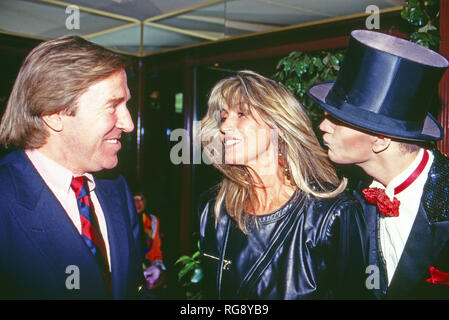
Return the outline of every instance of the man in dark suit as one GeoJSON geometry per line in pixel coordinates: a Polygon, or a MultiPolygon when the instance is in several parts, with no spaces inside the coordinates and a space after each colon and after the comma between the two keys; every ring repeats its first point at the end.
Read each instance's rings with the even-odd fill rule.
{"type": "Polygon", "coordinates": [[[44,42],[32,50],[21,67],[9,99],[0,127],[0,140],[3,145],[17,149],[0,160],[0,298],[65,299],[120,299],[137,298],[139,287],[143,281],[139,242],[139,225],[132,196],[123,176],[107,179],[96,178],[91,174],[116,167],[121,134],[131,132],[134,126],[126,104],[130,97],[125,70],[126,62],[121,56],[76,36],[67,36],[44,42]]]}
{"type": "Polygon", "coordinates": [[[355,192],[365,207],[365,217],[368,227],[367,252],[367,288],[372,290],[375,297],[380,299],[429,298],[449,298],[449,160],[436,149],[431,147],[431,142],[443,138],[443,131],[437,120],[429,113],[432,97],[449,62],[439,54],[409,41],[377,32],[357,30],[352,32],[343,63],[336,81],[315,84],[309,88],[308,93],[325,111],[326,117],[320,126],[330,159],[336,163],[357,165],[371,178],[367,185],[362,186],[355,192]]]}

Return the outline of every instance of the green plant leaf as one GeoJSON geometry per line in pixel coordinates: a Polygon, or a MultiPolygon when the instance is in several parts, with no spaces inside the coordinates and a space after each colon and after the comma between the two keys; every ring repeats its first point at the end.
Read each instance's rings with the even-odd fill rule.
{"type": "Polygon", "coordinates": [[[287,59],[287,57],[283,57],[285,58],[280,59],[276,67],[276,69],[282,68],[281,67],[286,59],[287,59]]]}
{"type": "Polygon", "coordinates": [[[317,67],[318,71],[321,72],[325,66],[324,65],[319,57],[313,57],[312,60],[313,64],[317,67]]]}
{"type": "Polygon", "coordinates": [[[200,251],[196,251],[192,256],[192,259],[195,259],[200,256],[200,251]]]}
{"type": "Polygon", "coordinates": [[[311,76],[315,71],[315,66],[312,62],[312,64],[309,64],[308,72],[311,76]]]}
{"type": "Polygon", "coordinates": [[[438,50],[441,39],[439,31],[439,20],[440,0],[406,0],[401,13],[401,17],[407,21],[415,30],[411,32],[410,41],[411,41],[434,50],[438,50]]]}
{"type": "Polygon", "coordinates": [[[424,10],[422,9],[420,5],[416,5],[418,6],[404,6],[401,12],[401,17],[414,26],[420,27],[425,25],[428,23],[428,19],[426,14],[424,10]]]}
{"type": "Polygon", "coordinates": [[[179,280],[184,277],[187,273],[191,271],[197,267],[197,262],[193,262],[195,261],[188,263],[179,271],[178,276],[178,280],[179,280]]]}
{"type": "Polygon", "coordinates": [[[286,59],[290,59],[299,57],[300,53],[296,52],[297,51],[292,51],[286,58],[286,59]]]}
{"type": "Polygon", "coordinates": [[[177,261],[176,259],[175,265],[179,263],[186,263],[187,261],[191,261],[192,259],[191,257],[187,256],[181,256],[180,259],[179,257],[177,261]]]}
{"type": "Polygon", "coordinates": [[[335,78],[344,56],[341,52],[334,53],[329,51],[322,50],[314,53],[295,53],[281,59],[290,59],[292,63],[292,71],[284,72],[282,77],[279,70],[274,76],[274,80],[282,84],[290,91],[299,98],[309,116],[312,121],[315,130],[319,123],[323,117],[323,112],[320,107],[313,103],[306,93],[307,88],[316,82],[333,79],[335,78]]]}

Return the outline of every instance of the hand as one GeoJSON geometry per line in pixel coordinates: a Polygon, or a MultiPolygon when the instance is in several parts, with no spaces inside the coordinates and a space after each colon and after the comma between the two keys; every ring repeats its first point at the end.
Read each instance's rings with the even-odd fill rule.
{"type": "Polygon", "coordinates": [[[156,266],[150,266],[144,270],[144,276],[147,282],[148,289],[152,289],[157,284],[162,272],[160,268],[156,266]]]}

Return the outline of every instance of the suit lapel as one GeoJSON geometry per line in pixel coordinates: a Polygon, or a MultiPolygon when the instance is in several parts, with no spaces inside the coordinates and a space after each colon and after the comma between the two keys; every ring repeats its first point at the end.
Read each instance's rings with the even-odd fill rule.
{"type": "Polygon", "coordinates": [[[125,210],[119,200],[120,196],[116,188],[109,186],[110,181],[102,180],[95,180],[97,186],[95,192],[102,208],[106,221],[108,232],[108,238],[110,250],[111,264],[111,273],[115,299],[122,299],[124,294],[126,293],[126,287],[128,271],[128,260],[123,258],[129,256],[129,236],[127,233],[126,222],[123,214],[118,214],[125,210]]]}
{"type": "Polygon", "coordinates": [[[365,218],[367,226],[367,232],[369,236],[369,250],[368,261],[370,265],[375,265],[378,263],[377,259],[377,249],[376,245],[377,233],[377,216],[378,214],[375,206],[370,205],[366,205],[364,210],[365,218]],[[376,254],[371,254],[376,252],[376,254]]]}
{"type": "Polygon", "coordinates": [[[433,223],[429,222],[428,217],[425,210],[421,204],[405,247],[394,276],[390,285],[387,296],[393,298],[408,297],[415,288],[420,286],[429,276],[429,268],[438,256],[448,240],[449,236],[449,221],[437,222],[433,223]]]}
{"type": "Polygon", "coordinates": [[[379,251],[378,234],[378,226],[379,214],[375,205],[366,204],[364,212],[367,223],[367,229],[369,237],[369,244],[368,265],[373,266],[377,266],[380,272],[378,282],[379,280],[379,287],[372,289],[373,293],[377,299],[382,299],[386,291],[387,284],[386,282],[384,266],[384,262],[382,261],[381,254],[379,251]]]}
{"type": "Polygon", "coordinates": [[[91,285],[95,284],[97,287],[105,286],[102,277],[100,269],[89,249],[81,237],[65,211],[50,191],[44,190],[42,198],[39,200],[35,211],[36,217],[42,221],[43,232],[37,234],[42,235],[39,239],[42,248],[47,254],[49,258],[58,269],[65,272],[68,265],[77,265],[82,273],[82,281],[91,285]],[[88,271],[89,275],[82,271],[88,271]]]}
{"type": "Polygon", "coordinates": [[[359,200],[363,207],[363,211],[366,223],[368,242],[367,248],[368,252],[366,253],[368,258],[367,263],[368,266],[376,266],[379,271],[379,276],[378,280],[379,286],[369,290],[371,290],[376,299],[383,299],[387,286],[384,262],[382,261],[381,254],[379,251],[378,236],[378,226],[379,214],[376,206],[372,204],[367,203],[364,198],[361,191],[365,186],[367,188],[366,181],[362,181],[354,191],[354,196],[359,200]]]}
{"type": "MultiPolygon", "coordinates": [[[[102,280],[100,270],[91,253],[79,235],[74,225],[61,205],[42,179],[23,151],[18,153],[16,161],[12,167],[16,197],[17,201],[11,203],[11,206],[16,206],[11,211],[29,237],[46,257],[57,278],[65,279],[68,275],[64,272],[69,265],[76,265],[81,271],[89,269],[89,274],[83,273],[83,281],[95,284],[99,289],[103,285],[101,281],[95,282],[96,271],[98,268],[98,275],[97,279],[102,280]]],[[[65,282],[61,282],[62,287],[65,282]]]]}

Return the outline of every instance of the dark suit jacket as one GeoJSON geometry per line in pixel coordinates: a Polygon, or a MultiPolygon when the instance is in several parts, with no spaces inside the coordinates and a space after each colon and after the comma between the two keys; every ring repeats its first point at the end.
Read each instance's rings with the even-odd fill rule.
{"type": "MultiPolygon", "coordinates": [[[[96,261],[63,208],[47,186],[23,151],[14,151],[0,160],[0,298],[63,299],[106,299],[111,297],[96,261]],[[67,289],[76,284],[74,278],[79,273],[79,289],[67,289]]],[[[112,298],[118,299],[137,298],[138,287],[142,282],[142,271],[139,242],[139,226],[132,196],[123,177],[113,179],[95,179],[96,185],[95,191],[104,213],[108,231],[112,271],[111,276],[113,289],[112,298]]]]}
{"type": "Polygon", "coordinates": [[[433,150],[435,158],[428,175],[427,181],[424,188],[420,206],[410,234],[390,285],[388,286],[382,254],[378,240],[378,230],[380,215],[376,206],[365,202],[359,190],[355,193],[364,205],[364,212],[368,228],[369,240],[368,265],[376,265],[380,271],[380,288],[372,290],[377,299],[449,299],[449,285],[439,284],[432,284],[426,281],[430,276],[430,265],[441,271],[449,274],[449,159],[437,151],[433,150]]]}

